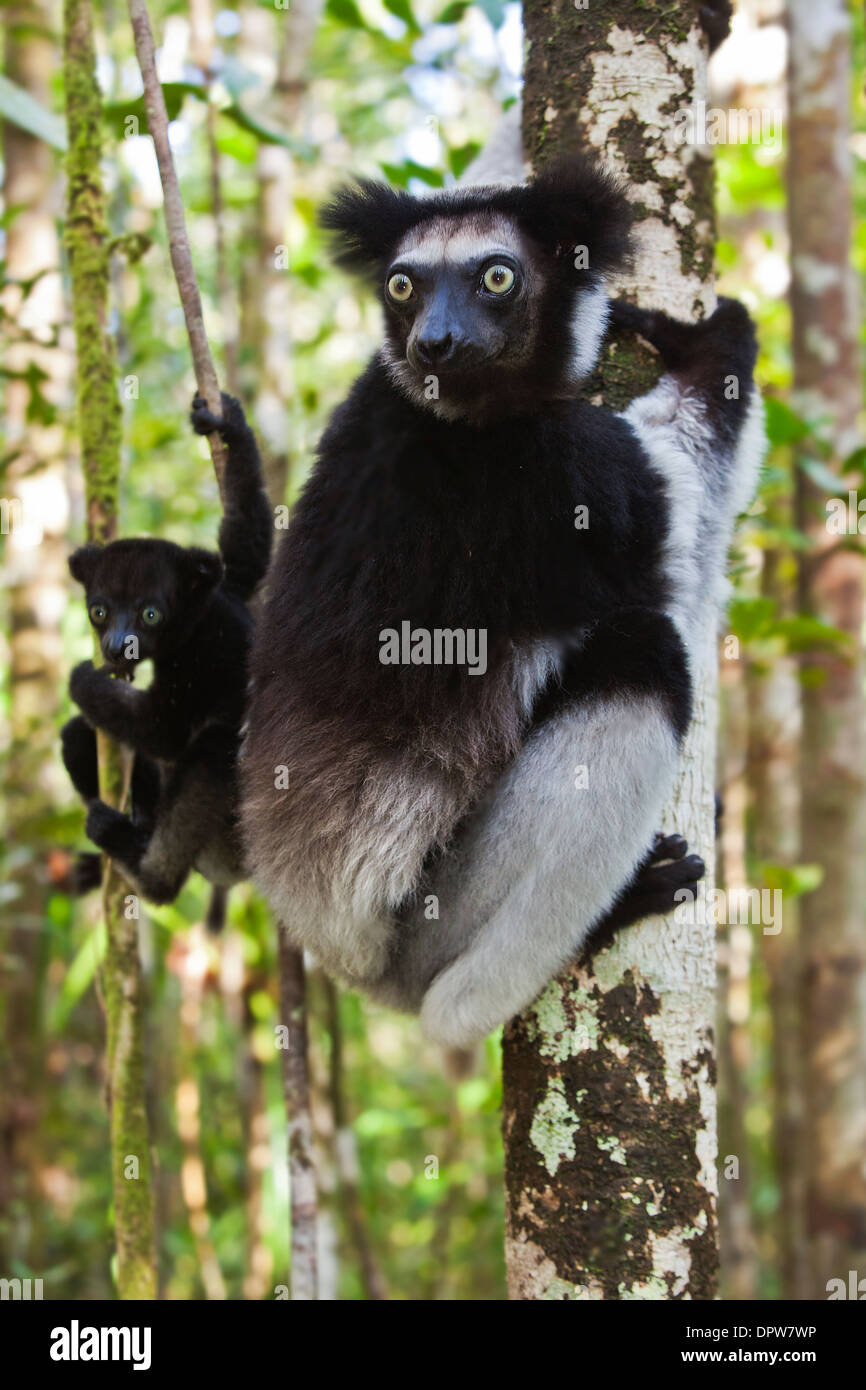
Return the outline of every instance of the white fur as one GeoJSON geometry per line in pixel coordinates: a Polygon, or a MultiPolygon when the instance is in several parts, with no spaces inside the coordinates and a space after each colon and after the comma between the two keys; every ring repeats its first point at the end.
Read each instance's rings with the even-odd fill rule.
{"type": "Polygon", "coordinates": [[[420,929],[432,934],[443,927],[466,943],[459,957],[436,977],[425,996],[420,1018],[426,1035],[444,1045],[465,1046],[523,1009],[577,952],[594,924],[609,910],[623,884],[630,880],[658,825],[676,773],[678,748],[669,720],[657,700],[623,698],[570,710],[536,732],[499,784],[495,795],[477,816],[457,861],[449,866],[439,890],[440,922],[425,921],[420,929]],[[575,768],[587,766],[588,787],[575,787],[575,768]]]}
{"type": "Polygon", "coordinates": [[[571,326],[573,342],[573,352],[569,374],[571,380],[578,382],[591,372],[598,360],[601,345],[607,326],[609,314],[609,303],[605,287],[600,285],[593,289],[582,291],[578,294],[571,326]]]}

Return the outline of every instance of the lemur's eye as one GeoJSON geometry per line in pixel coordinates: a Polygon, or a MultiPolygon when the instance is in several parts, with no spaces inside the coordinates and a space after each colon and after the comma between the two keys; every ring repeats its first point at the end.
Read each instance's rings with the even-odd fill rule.
{"type": "Polygon", "coordinates": [[[105,605],[97,603],[91,606],[89,610],[89,614],[91,621],[95,624],[101,624],[107,619],[107,609],[105,605]]]}
{"type": "Polygon", "coordinates": [[[483,275],[483,283],[485,288],[492,293],[498,295],[504,295],[512,288],[515,282],[515,275],[511,268],[502,264],[496,264],[489,267],[483,275]]]}
{"type": "Polygon", "coordinates": [[[390,297],[397,302],[405,304],[413,295],[413,286],[409,277],[403,273],[396,273],[389,279],[387,287],[390,297]]]}
{"type": "Polygon", "coordinates": [[[151,604],[146,606],[142,611],[142,618],[145,624],[149,626],[155,626],[162,620],[163,614],[156,606],[151,604]]]}

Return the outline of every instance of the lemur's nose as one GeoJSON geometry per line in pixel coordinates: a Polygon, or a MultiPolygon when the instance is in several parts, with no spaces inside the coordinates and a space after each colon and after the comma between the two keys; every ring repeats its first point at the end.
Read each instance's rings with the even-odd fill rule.
{"type": "Polygon", "coordinates": [[[124,632],[112,633],[107,636],[104,643],[104,651],[106,656],[113,661],[118,661],[124,654],[128,638],[128,634],[124,632]]]}
{"type": "Polygon", "coordinates": [[[447,361],[453,354],[453,339],[451,333],[436,337],[430,336],[418,338],[416,342],[416,351],[426,364],[433,366],[439,365],[447,361]]]}

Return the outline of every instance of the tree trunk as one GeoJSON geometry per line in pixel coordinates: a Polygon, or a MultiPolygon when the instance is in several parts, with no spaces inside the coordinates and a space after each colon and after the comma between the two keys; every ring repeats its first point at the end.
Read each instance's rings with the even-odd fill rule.
{"type": "MultiPolygon", "coordinates": [[[[63,465],[64,437],[60,421],[29,413],[31,390],[28,372],[46,373],[38,389],[43,404],[55,408],[65,404],[71,363],[56,341],[62,313],[55,199],[55,156],[46,143],[9,121],[3,125],[4,206],[7,213],[4,311],[18,328],[7,337],[3,405],[7,462],[3,491],[12,503],[5,535],[5,584],[9,607],[10,659],[8,676],[10,745],[3,778],[6,795],[4,877],[14,893],[4,899],[2,955],[12,968],[3,972],[4,1028],[8,1060],[0,1102],[0,1205],[6,1212],[5,1230],[9,1238],[3,1267],[41,1268],[37,1228],[39,1172],[38,1113],[42,1066],[41,992],[51,841],[45,827],[58,790],[53,783],[61,657],[60,620],[66,601],[65,533],[68,507],[63,465]]],[[[5,74],[48,108],[58,48],[51,35],[52,7],[43,0],[5,10],[5,74]]]]}
{"type": "MultiPolygon", "coordinates": [[[[799,523],[814,543],[801,562],[800,607],[850,634],[852,648],[808,656],[803,693],[802,771],[802,857],[823,867],[823,882],[801,905],[801,946],[807,1115],[808,1211],[812,1297],[825,1297],[827,1280],[866,1268],[866,843],[866,805],[862,633],[864,614],[862,553],[841,547],[827,532],[823,493],[801,472],[798,481],[799,523]]],[[[848,9],[843,0],[789,0],[790,42],[789,89],[789,209],[795,405],[810,420],[830,419],[826,432],[838,465],[857,442],[856,419],[861,398],[856,285],[851,267],[850,57],[848,9]]]]}
{"type": "MultiPolygon", "coordinates": [[[[64,0],[64,77],[69,152],[66,232],[77,355],[76,374],[81,455],[85,479],[88,539],[104,543],[116,535],[121,438],[121,417],[112,344],[107,332],[109,257],[104,195],[100,172],[102,101],[95,74],[95,53],[90,0],[64,0]]],[[[107,1054],[118,1293],[123,1300],[156,1298],[156,1263],[148,1120],[146,1108],[143,1001],[135,899],[108,860],[103,882],[103,909],[107,926],[104,990],[107,1025],[107,1054]]],[[[99,734],[100,794],[113,806],[123,803],[126,777],[120,752],[99,734]]]]}
{"type": "MultiPolygon", "coordinates": [[[[508,1284],[512,1299],[710,1299],[716,1291],[715,934],[713,925],[683,926],[656,920],[633,927],[586,969],[567,970],[505,1034],[504,1057],[508,1284]]],[[[529,49],[524,92],[524,138],[533,164],[575,146],[595,151],[626,178],[639,212],[639,244],[633,288],[640,303],[658,305],[685,319],[713,308],[713,172],[705,150],[676,141],[672,112],[706,96],[706,55],[693,4],[678,0],[658,11],[623,0],[579,10],[568,0],[527,0],[525,18],[529,49]]],[[[696,679],[695,720],[684,750],[683,769],[666,824],[684,834],[706,861],[712,887],[714,758],[716,715],[714,632],[707,631],[701,651],[691,653],[696,679]]],[[[618,408],[654,382],[658,372],[648,351],[614,343],[593,386],[606,403],[618,408]]]]}

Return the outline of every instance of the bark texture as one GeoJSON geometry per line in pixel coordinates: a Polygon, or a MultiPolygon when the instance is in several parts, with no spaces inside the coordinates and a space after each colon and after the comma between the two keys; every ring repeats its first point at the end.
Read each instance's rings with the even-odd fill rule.
{"type": "MultiPolygon", "coordinates": [[[[109,278],[108,232],[100,170],[101,142],[101,96],[95,74],[95,53],[90,0],[66,0],[64,11],[64,75],[68,137],[66,245],[69,259],[77,359],[76,372],[79,428],[86,494],[88,539],[104,543],[115,537],[121,439],[121,409],[117,391],[114,352],[107,330],[109,278]]],[[[118,1291],[121,1299],[152,1299],[157,1296],[153,1201],[145,1082],[143,1006],[136,909],[129,906],[129,888],[108,864],[103,883],[103,907],[107,928],[104,990],[108,1038],[108,1089],[111,1111],[111,1142],[118,1291]]],[[[113,806],[123,804],[126,777],[120,753],[99,735],[100,795],[113,806]]]]}
{"type": "MultiPolygon", "coordinates": [[[[506,1032],[504,1054],[508,1282],[510,1298],[546,1300],[712,1298],[716,1288],[715,942],[713,928],[653,920],[630,929],[586,968],[569,970],[506,1032]]],[[[688,318],[713,309],[713,173],[706,151],[676,142],[673,114],[706,94],[706,53],[695,4],[680,0],[659,10],[625,0],[579,10],[568,0],[527,0],[525,21],[529,46],[524,95],[524,145],[534,166],[563,149],[586,146],[626,178],[639,215],[639,249],[631,282],[639,301],[688,318]]],[[[684,834],[708,864],[708,887],[712,887],[714,754],[716,715],[714,634],[708,631],[701,652],[693,653],[698,677],[695,721],[684,751],[682,775],[665,824],[684,834]]],[[[652,385],[658,373],[651,353],[615,342],[604,357],[591,392],[616,408],[652,385]]]]}
{"type": "MultiPolygon", "coordinates": [[[[8,722],[11,737],[3,768],[5,811],[3,832],[2,985],[3,1087],[0,1096],[0,1199],[4,1270],[20,1266],[42,1270],[38,1219],[40,1175],[39,1102],[43,1057],[41,1006],[49,864],[53,847],[48,822],[55,800],[55,743],[61,664],[60,620],[66,603],[65,534],[68,507],[63,464],[63,430],[59,419],[30,414],[30,374],[44,373],[39,396],[53,407],[64,405],[71,362],[56,340],[62,314],[55,198],[55,160],[50,147],[9,121],[3,125],[3,198],[7,213],[3,299],[5,326],[17,324],[6,337],[3,387],[5,464],[2,492],[10,507],[2,522],[4,554],[3,588],[9,612],[8,722]]],[[[57,44],[51,33],[52,7],[40,0],[4,9],[4,73],[45,107],[50,106],[50,88],[57,61],[57,44]]]]}
{"type": "MultiPolygon", "coordinates": [[[[801,565],[800,606],[851,635],[850,649],[812,655],[804,665],[802,746],[802,858],[823,866],[823,884],[802,900],[800,946],[804,1020],[808,1176],[807,1223],[810,1246],[811,1297],[825,1297],[827,1280],[866,1269],[866,828],[866,723],[863,692],[862,640],[864,585],[862,552],[842,546],[827,532],[824,496],[801,471],[798,481],[799,523],[813,542],[801,565]]],[[[823,420],[838,465],[858,441],[855,430],[861,397],[856,284],[851,268],[850,46],[848,9],[843,0],[789,0],[789,203],[795,404],[810,421],[823,420]]]]}
{"type": "Polygon", "coordinates": [[[310,1301],[318,1298],[317,1243],[317,1200],[310,1085],[306,1007],[306,985],[303,955],[290,942],[285,932],[278,927],[281,1023],[287,1029],[286,1044],[281,1051],[284,1097],[286,1105],[291,1207],[291,1297],[293,1301],[310,1301]]]}

